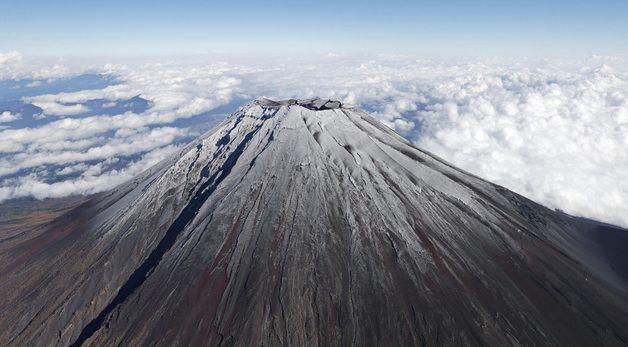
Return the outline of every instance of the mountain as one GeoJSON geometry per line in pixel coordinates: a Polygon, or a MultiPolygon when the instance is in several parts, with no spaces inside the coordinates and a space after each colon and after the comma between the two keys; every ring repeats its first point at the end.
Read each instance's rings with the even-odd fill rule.
{"type": "Polygon", "coordinates": [[[0,344],[14,346],[144,345],[181,346],[321,345],[384,346],[419,345],[589,345],[628,345],[628,321],[627,230],[575,218],[546,208],[508,190],[460,170],[413,145],[365,113],[335,101],[316,99],[277,102],[260,98],[232,114],[223,123],[171,157],[126,184],[96,196],[53,219],[0,240],[0,344]]]}

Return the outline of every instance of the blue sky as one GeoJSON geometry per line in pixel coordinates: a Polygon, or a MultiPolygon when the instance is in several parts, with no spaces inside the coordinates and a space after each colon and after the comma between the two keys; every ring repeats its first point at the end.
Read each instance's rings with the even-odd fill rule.
{"type": "Polygon", "coordinates": [[[17,50],[26,54],[54,55],[63,54],[116,54],[125,55],[230,52],[281,52],[338,51],[403,52],[450,55],[509,55],[624,54],[628,52],[628,1],[552,1],[399,1],[210,1],[83,1],[79,0],[35,1],[29,0],[0,2],[0,51],[17,50]]]}

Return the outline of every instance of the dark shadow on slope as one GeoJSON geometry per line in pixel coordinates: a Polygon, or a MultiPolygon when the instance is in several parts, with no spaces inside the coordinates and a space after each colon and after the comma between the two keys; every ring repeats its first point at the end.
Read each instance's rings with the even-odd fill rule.
{"type": "Polygon", "coordinates": [[[611,225],[580,217],[575,217],[575,223],[588,239],[596,245],[599,249],[599,254],[606,262],[615,273],[624,283],[626,288],[628,288],[628,230],[620,227],[611,225]]]}
{"type": "Polygon", "coordinates": [[[110,314],[140,287],[153,272],[156,267],[158,266],[166,252],[174,245],[179,235],[194,218],[204,203],[213,193],[218,186],[230,173],[248,143],[259,129],[259,126],[245,135],[243,140],[225,161],[221,168],[214,173],[211,177],[198,188],[195,194],[166,232],[164,236],[150,254],[138,268],[134,271],[126,282],[122,286],[114,298],[95,318],[84,327],[76,341],[70,346],[80,346],[96,332],[100,329],[102,325],[110,314]]]}

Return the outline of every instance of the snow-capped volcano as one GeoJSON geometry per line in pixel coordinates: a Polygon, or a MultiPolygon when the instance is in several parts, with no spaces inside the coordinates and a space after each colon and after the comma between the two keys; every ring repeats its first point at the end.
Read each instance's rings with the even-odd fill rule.
{"type": "Polygon", "coordinates": [[[626,256],[609,251],[608,244],[628,246],[624,231],[580,220],[549,210],[512,192],[464,172],[413,145],[360,110],[324,99],[277,101],[259,99],[233,113],[221,125],[139,177],[107,193],[100,194],[46,226],[27,231],[7,243],[0,256],[0,341],[2,345],[211,345],[321,345],[386,346],[419,345],[620,345],[628,343],[628,292],[624,267],[626,256]]]}

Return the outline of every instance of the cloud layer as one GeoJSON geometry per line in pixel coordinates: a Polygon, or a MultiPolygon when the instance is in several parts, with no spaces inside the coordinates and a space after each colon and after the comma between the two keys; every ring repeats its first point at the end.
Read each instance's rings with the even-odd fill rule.
{"type": "MultiPolygon", "coordinates": [[[[574,214],[628,226],[628,184],[624,178],[628,170],[628,70],[624,59],[592,57],[583,60],[555,61],[508,60],[435,62],[402,56],[348,57],[334,53],[308,59],[259,60],[255,61],[149,64],[134,66],[106,65],[101,72],[117,76],[119,83],[102,89],[27,97],[22,101],[38,106],[50,121],[38,127],[0,129],[0,200],[18,196],[53,197],[77,193],[86,194],[110,188],[134,175],[174,150],[182,140],[196,133],[184,121],[212,111],[219,106],[264,95],[273,98],[329,97],[366,108],[382,121],[419,145],[468,171],[502,185],[548,206],[574,214]],[[89,101],[101,99],[114,102],[138,96],[150,102],[150,107],[141,113],[126,112],[113,115],[80,116],[89,101]],[[127,158],[123,165],[111,161],[127,158]]],[[[41,72],[27,73],[18,53],[0,55],[0,77],[46,75],[41,72]]],[[[15,114],[0,112],[8,119],[15,114]]]]}
{"type": "Polygon", "coordinates": [[[29,78],[38,79],[50,79],[64,77],[70,75],[72,72],[68,67],[61,64],[49,64],[41,66],[27,62],[21,53],[14,51],[9,52],[0,52],[0,80],[17,79],[25,79],[29,78]]]}

